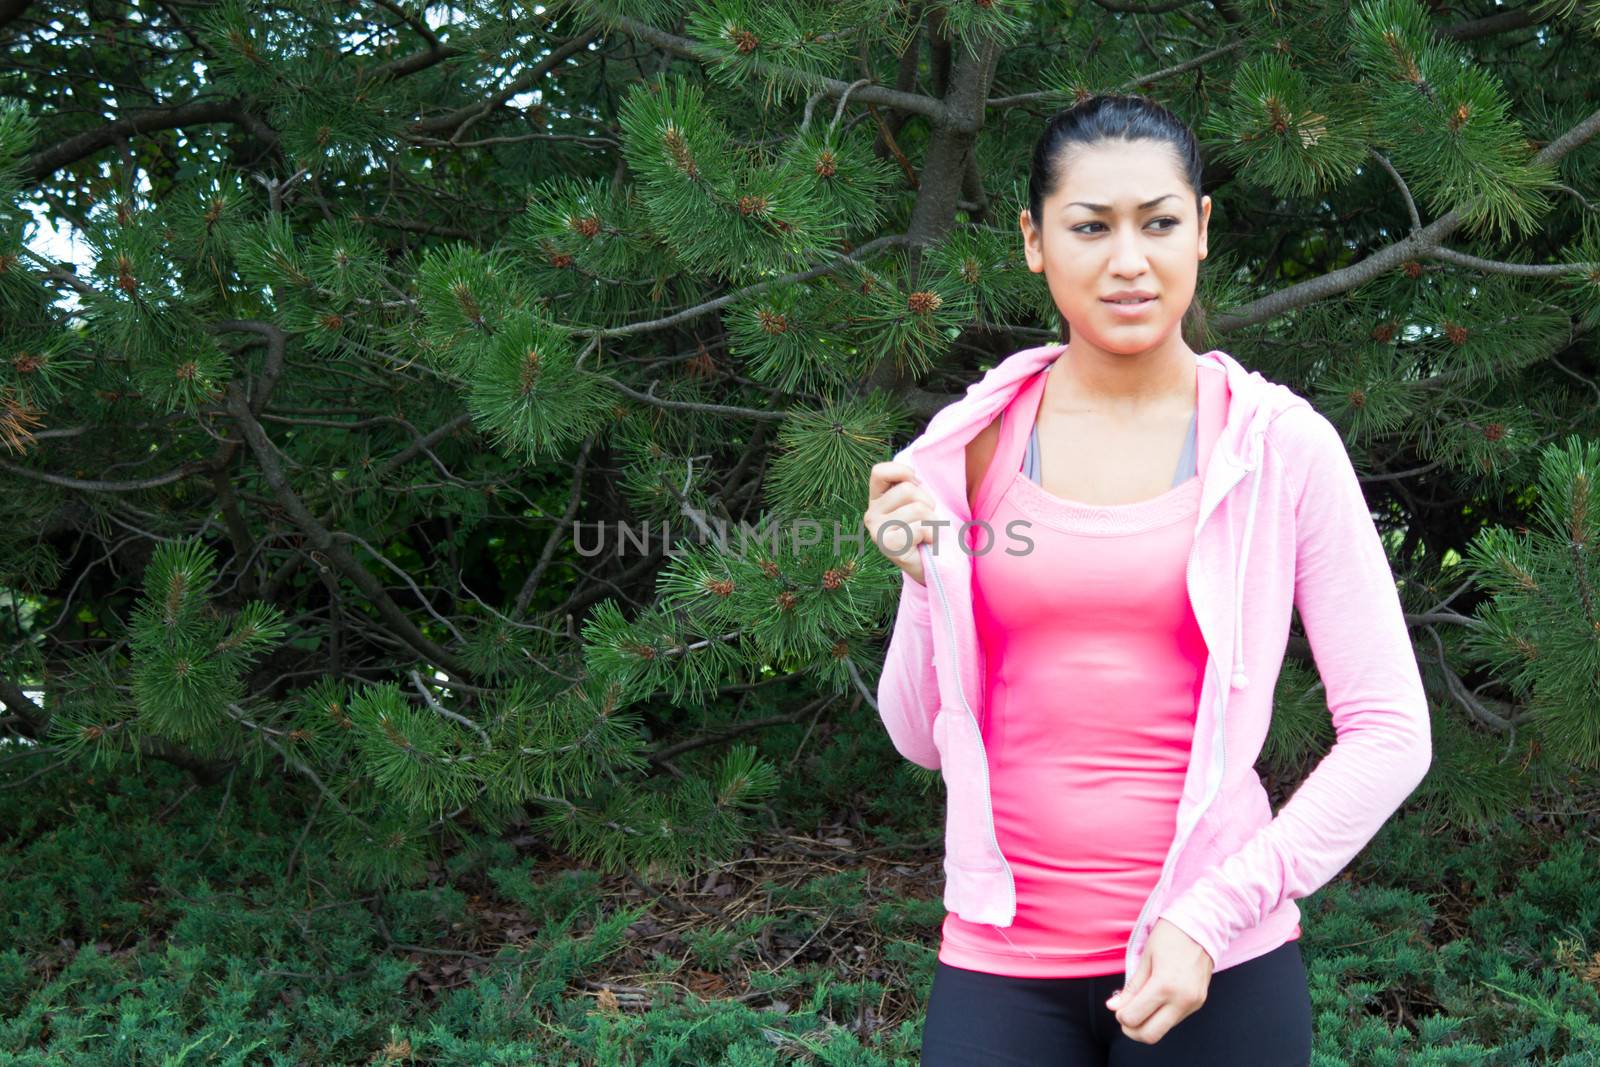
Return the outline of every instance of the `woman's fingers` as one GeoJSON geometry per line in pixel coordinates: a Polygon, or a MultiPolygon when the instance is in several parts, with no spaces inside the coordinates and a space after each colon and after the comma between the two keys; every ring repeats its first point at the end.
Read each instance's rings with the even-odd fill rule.
{"type": "Polygon", "coordinates": [[[1132,1039],[1147,1044],[1154,1044],[1161,1040],[1170,1030],[1190,1014],[1169,1002],[1162,1005],[1142,1024],[1134,1027],[1122,1026],[1123,1032],[1132,1039]]]}
{"type": "Polygon", "coordinates": [[[869,481],[870,500],[862,521],[878,550],[898,566],[920,580],[920,564],[916,546],[934,540],[934,528],[926,522],[936,515],[932,494],[917,480],[914,470],[907,464],[890,461],[873,465],[869,481]]]}
{"type": "Polygon", "coordinates": [[[931,518],[933,503],[931,495],[921,486],[908,482],[901,482],[888,489],[876,501],[876,509],[879,517],[888,517],[907,508],[919,508],[925,510],[931,518]]]}
{"type": "Polygon", "coordinates": [[[892,486],[905,481],[919,485],[915,470],[907,464],[894,461],[885,461],[873,465],[869,475],[869,502],[876,499],[892,486]]]}

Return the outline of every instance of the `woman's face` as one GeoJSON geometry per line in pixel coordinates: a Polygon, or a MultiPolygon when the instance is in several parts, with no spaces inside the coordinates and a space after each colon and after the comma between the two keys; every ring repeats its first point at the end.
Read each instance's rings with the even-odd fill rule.
{"type": "Polygon", "coordinates": [[[1126,355],[1153,349],[1177,331],[1195,292],[1199,260],[1205,259],[1211,199],[1204,196],[1197,215],[1194,195],[1172,149],[1156,141],[1105,141],[1091,147],[1069,146],[1058,166],[1056,189],[1043,200],[1038,221],[1024,208],[1020,218],[1029,269],[1044,275],[1057,308],[1070,325],[1072,342],[1126,355]],[[1144,304],[1120,307],[1106,300],[1120,290],[1142,290],[1154,297],[1144,304]]]}

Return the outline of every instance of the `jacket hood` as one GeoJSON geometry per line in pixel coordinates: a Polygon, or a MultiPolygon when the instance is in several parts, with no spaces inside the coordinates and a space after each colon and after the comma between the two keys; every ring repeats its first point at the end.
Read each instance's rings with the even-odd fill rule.
{"type": "MultiPolygon", "coordinates": [[[[1064,342],[1013,352],[967,388],[965,394],[936,412],[923,431],[894,457],[916,466],[915,457],[937,460],[942,453],[964,448],[1009,403],[1028,378],[1063,354],[1068,347],[1064,342]]],[[[1217,451],[1227,453],[1244,466],[1250,457],[1249,435],[1263,427],[1272,414],[1294,403],[1306,401],[1285,387],[1263,377],[1258,371],[1248,370],[1223,350],[1212,350],[1196,358],[1216,360],[1226,369],[1229,394],[1226,420],[1216,444],[1217,451]]]]}
{"type": "MultiPolygon", "coordinates": [[[[1065,353],[1067,343],[1055,343],[1014,352],[967,387],[966,393],[934,414],[922,433],[895,455],[895,460],[909,464],[934,497],[939,513],[956,528],[971,520],[966,481],[965,447],[1001,412],[1032,375],[1065,353]]],[[[1208,470],[1223,462],[1242,472],[1236,477],[1205,476],[1202,493],[1201,512],[1207,512],[1223,494],[1249,478],[1247,509],[1234,592],[1234,655],[1231,678],[1234,689],[1247,687],[1240,636],[1244,585],[1259,479],[1250,475],[1259,468],[1265,430],[1277,412],[1309,402],[1288,388],[1246,368],[1225,351],[1213,350],[1196,356],[1197,360],[1218,362],[1225,370],[1228,389],[1226,416],[1209,462],[1208,470]]],[[[920,546],[925,568],[930,567],[927,543],[920,546]]]]}

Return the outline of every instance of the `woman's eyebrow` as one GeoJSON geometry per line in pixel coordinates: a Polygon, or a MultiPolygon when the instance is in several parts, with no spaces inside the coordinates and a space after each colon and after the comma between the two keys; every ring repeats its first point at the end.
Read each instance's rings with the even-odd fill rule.
{"type": "MultiPolygon", "coordinates": [[[[1077,201],[1068,203],[1066,206],[1082,206],[1096,213],[1103,213],[1111,210],[1111,205],[1098,204],[1087,202],[1077,201]]],[[[1147,209],[1176,194],[1168,193],[1138,205],[1139,210],[1147,209]]]]}

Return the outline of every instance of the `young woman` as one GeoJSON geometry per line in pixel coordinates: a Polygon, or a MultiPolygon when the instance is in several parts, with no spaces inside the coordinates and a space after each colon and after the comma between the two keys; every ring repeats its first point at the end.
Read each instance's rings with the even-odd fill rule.
{"type": "Polygon", "coordinates": [[[898,752],[946,780],[945,917],[924,1034],[923,1064],[1292,1067],[1309,1063],[1313,1036],[1296,901],[1325,884],[1353,858],[1422,779],[1432,756],[1427,700],[1388,561],[1339,432],[1305,400],[1219,351],[1195,354],[1180,335],[1206,249],[1211,199],[1200,194],[1200,158],[1193,133],[1166,109],[1139,97],[1099,96],[1055,115],[1035,148],[1021,229],[1030,270],[1042,274],[1069,329],[1068,342],[1013,353],[935,415],[919,438],[871,472],[865,527],[903,574],[901,597],[878,691],[879,713],[898,752]],[[1298,609],[1323,685],[1338,741],[1275,816],[1254,766],[1268,728],[1293,607],[1298,609]]]}

